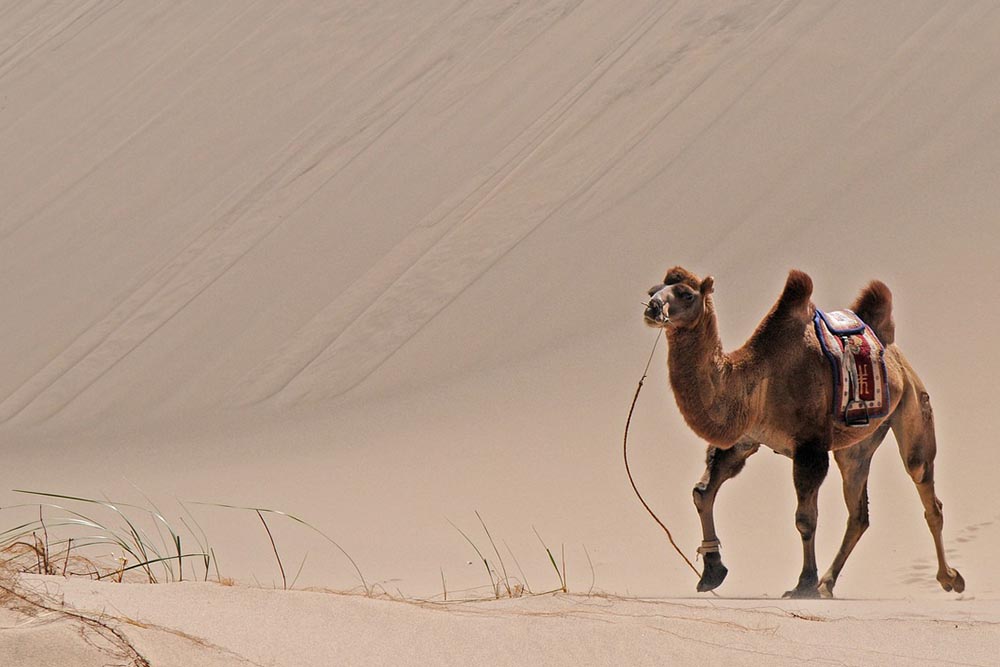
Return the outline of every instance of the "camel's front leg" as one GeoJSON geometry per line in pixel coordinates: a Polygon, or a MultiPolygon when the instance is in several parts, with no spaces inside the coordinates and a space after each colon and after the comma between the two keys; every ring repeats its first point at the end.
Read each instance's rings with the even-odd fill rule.
{"type": "Polygon", "coordinates": [[[795,518],[796,527],[800,533],[803,547],[803,567],[796,588],[785,593],[783,597],[819,597],[817,567],[815,553],[815,533],[818,515],[818,492],[829,468],[829,455],[825,448],[813,443],[805,443],[798,446],[793,459],[793,477],[798,502],[795,518]]]}
{"type": "Polygon", "coordinates": [[[741,442],[728,449],[721,449],[710,445],[707,450],[706,469],[693,491],[694,502],[702,524],[703,540],[699,553],[704,557],[704,569],[697,587],[698,592],[706,592],[714,589],[722,583],[728,572],[721,559],[720,544],[715,530],[714,519],[714,504],[717,492],[725,481],[737,475],[743,468],[747,458],[758,450],[759,443],[741,442]]]}

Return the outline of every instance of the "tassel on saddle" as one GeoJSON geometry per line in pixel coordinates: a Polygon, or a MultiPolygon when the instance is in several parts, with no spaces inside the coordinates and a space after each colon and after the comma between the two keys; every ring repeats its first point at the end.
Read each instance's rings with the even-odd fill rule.
{"type": "Polygon", "coordinates": [[[843,420],[848,426],[857,427],[867,426],[870,422],[870,417],[867,402],[861,399],[857,366],[854,354],[855,347],[847,336],[841,338],[843,349],[844,366],[848,375],[848,399],[843,415],[843,420]]]}

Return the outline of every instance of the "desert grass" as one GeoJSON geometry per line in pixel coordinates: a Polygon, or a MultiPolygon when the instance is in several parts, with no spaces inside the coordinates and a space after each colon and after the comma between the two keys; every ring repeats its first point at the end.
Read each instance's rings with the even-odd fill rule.
{"type": "MultiPolygon", "coordinates": [[[[429,598],[413,597],[370,581],[342,544],[298,515],[271,508],[195,501],[176,501],[180,511],[176,519],[171,519],[143,492],[144,505],[68,494],[19,489],[15,492],[41,500],[37,502],[1,507],[0,515],[18,513],[20,520],[12,527],[0,532],[0,563],[10,571],[22,574],[80,577],[113,582],[166,583],[184,581],[213,581],[222,585],[235,585],[235,581],[221,572],[215,548],[192,509],[197,507],[247,513],[257,518],[263,539],[259,548],[270,550],[280,581],[275,587],[294,589],[310,555],[302,556],[297,568],[287,568],[287,558],[272,524],[285,521],[313,532],[335,548],[352,567],[360,587],[342,593],[415,602],[469,602],[568,593],[566,546],[562,543],[557,552],[550,548],[536,527],[531,526],[544,560],[551,566],[556,584],[533,589],[518,557],[506,541],[496,537],[479,511],[474,512],[478,530],[469,531],[447,520],[473,551],[485,574],[489,586],[449,590],[444,566],[440,568],[441,594],[429,598]]],[[[590,554],[582,547],[591,573],[589,596],[594,590],[596,576],[590,554]]],[[[266,587],[254,578],[259,587],[266,587]]]]}
{"type": "MultiPolygon", "coordinates": [[[[532,526],[533,531],[555,572],[559,585],[554,588],[538,591],[532,589],[514,552],[504,540],[504,545],[520,575],[520,579],[509,574],[503,557],[486,523],[477,510],[475,515],[495,557],[492,563],[469,534],[449,519],[448,523],[458,532],[471,547],[482,564],[489,580],[489,589],[491,596],[487,597],[477,594],[476,589],[461,591],[466,594],[456,599],[453,594],[450,601],[443,570],[441,570],[442,588],[442,602],[459,601],[464,602],[506,598],[547,595],[569,592],[566,573],[565,545],[561,545],[561,567],[536,528],[532,526]]],[[[592,582],[595,575],[588,554],[587,556],[592,568],[592,582]]],[[[429,602],[434,600],[423,600],[429,602]]]]}
{"type": "MultiPolygon", "coordinates": [[[[369,584],[362,571],[355,560],[340,543],[318,528],[300,517],[283,511],[269,508],[241,506],[220,503],[192,502],[192,504],[229,510],[246,511],[254,512],[259,518],[266,532],[280,572],[285,590],[289,587],[280,553],[271,531],[264,517],[265,513],[284,518],[308,529],[322,538],[337,549],[350,563],[359,581],[364,595],[368,597],[376,596],[379,586],[369,584]]],[[[305,557],[297,570],[300,574],[305,562],[305,557]]],[[[290,586],[294,587],[298,574],[290,586]]]]}
{"type": "Polygon", "coordinates": [[[40,498],[44,501],[0,507],[0,512],[19,513],[22,521],[0,533],[0,561],[14,571],[27,574],[82,576],[97,580],[157,583],[184,581],[214,581],[228,586],[235,582],[220,572],[215,548],[189,506],[211,507],[254,514],[258,518],[277,566],[283,589],[294,588],[308,558],[307,552],[290,581],[278,542],[266,517],[292,522],[313,532],[335,547],[352,566],[364,595],[370,597],[388,594],[381,586],[369,583],[354,558],[335,540],[311,523],[296,515],[270,508],[176,500],[183,515],[171,522],[148,496],[137,489],[147,504],[142,505],[61,493],[16,489],[15,493],[40,498]],[[23,521],[26,512],[32,517],[23,521]]]}
{"type": "Polygon", "coordinates": [[[21,490],[15,490],[19,493],[61,502],[43,502],[3,507],[3,511],[33,509],[38,517],[0,532],[0,551],[7,565],[20,572],[52,575],[77,576],[123,581],[127,573],[137,571],[150,583],[182,580],[184,576],[183,561],[193,558],[201,559],[207,571],[210,555],[204,551],[185,552],[182,536],[155,507],[145,508],[129,504],[63,494],[21,490]]]}
{"type": "Polygon", "coordinates": [[[154,583],[195,579],[207,580],[214,552],[203,533],[199,537],[185,520],[183,529],[177,530],[150,500],[146,506],[72,495],[19,489],[16,493],[45,499],[45,502],[8,506],[0,509],[6,512],[31,509],[38,517],[0,532],[0,551],[7,566],[23,573],[70,576],[84,576],[99,580],[124,581],[136,572],[142,580],[154,583]],[[186,577],[184,563],[192,559],[201,562],[203,574],[196,574],[194,568],[189,568],[186,577]],[[199,550],[186,550],[188,538],[199,546],[199,550]]]}

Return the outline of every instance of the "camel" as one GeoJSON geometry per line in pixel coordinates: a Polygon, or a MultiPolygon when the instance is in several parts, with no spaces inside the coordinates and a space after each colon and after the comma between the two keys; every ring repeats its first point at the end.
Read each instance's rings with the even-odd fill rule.
{"type": "Polygon", "coordinates": [[[649,326],[663,329],[667,339],[669,380],[679,409],[690,428],[708,443],[705,473],[692,491],[702,527],[704,565],[697,591],[711,591],[720,585],[727,576],[714,523],[714,503],[721,484],[740,473],[749,457],[764,445],[792,459],[797,505],[794,521],[802,541],[803,565],[797,584],[785,597],[830,597],[849,555],[869,525],[867,483],[872,456],[890,429],[894,434],[902,460],[917,489],[934,542],[938,565],[936,578],[945,591],[963,592],[966,583],[958,571],[948,565],[942,539],[942,504],[935,494],[934,471],[936,444],[930,395],[896,344],[891,292],[883,282],[873,281],[862,291],[850,309],[872,329],[884,346],[884,365],[889,387],[887,414],[864,425],[847,425],[836,418],[831,407],[834,392],[830,367],[813,326],[812,280],[805,272],[791,270],[779,299],[743,346],[729,353],[722,350],[712,296],[715,280],[710,276],[702,280],[684,268],[674,267],[667,272],[663,281],[649,290],[644,319],[649,326]],[[817,493],[828,471],[830,451],[840,469],[849,516],[843,541],[829,569],[818,579],[814,540],[818,514],[817,493]]]}

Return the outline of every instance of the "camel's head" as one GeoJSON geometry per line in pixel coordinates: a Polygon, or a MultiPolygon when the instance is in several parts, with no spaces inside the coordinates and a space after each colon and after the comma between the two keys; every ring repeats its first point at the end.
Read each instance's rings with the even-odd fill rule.
{"type": "Polygon", "coordinates": [[[692,328],[699,322],[706,311],[706,302],[713,291],[714,279],[710,276],[702,280],[682,267],[674,267],[668,271],[662,283],[653,286],[648,292],[649,297],[644,314],[644,319],[648,326],[669,330],[692,328]]]}

